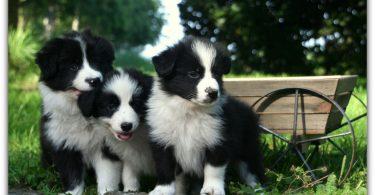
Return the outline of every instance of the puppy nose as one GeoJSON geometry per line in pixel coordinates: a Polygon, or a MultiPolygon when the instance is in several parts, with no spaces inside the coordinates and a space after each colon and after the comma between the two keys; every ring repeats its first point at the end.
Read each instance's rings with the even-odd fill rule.
{"type": "Polygon", "coordinates": [[[125,132],[127,132],[131,130],[132,128],[132,123],[128,123],[126,122],[121,124],[121,129],[125,132]]]}
{"type": "Polygon", "coordinates": [[[98,86],[98,85],[101,81],[100,82],[100,78],[96,77],[98,78],[89,78],[84,80],[92,87],[94,87],[98,86]]]}
{"type": "Polygon", "coordinates": [[[218,95],[218,90],[214,89],[213,89],[209,87],[210,88],[206,88],[205,91],[208,95],[210,98],[210,99],[214,100],[217,99],[218,95]]]}

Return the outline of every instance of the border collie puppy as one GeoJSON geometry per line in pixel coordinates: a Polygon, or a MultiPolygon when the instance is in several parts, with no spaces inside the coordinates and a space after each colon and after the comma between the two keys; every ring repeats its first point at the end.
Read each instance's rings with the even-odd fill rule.
{"type": "Polygon", "coordinates": [[[136,70],[124,70],[120,69],[112,72],[106,76],[102,87],[92,91],[83,93],[79,98],[78,103],[83,115],[87,117],[93,117],[96,122],[95,126],[100,127],[105,135],[105,145],[108,146],[107,150],[117,158],[121,160],[123,166],[122,179],[124,187],[124,192],[135,192],[139,190],[139,177],[141,174],[154,175],[154,165],[148,138],[148,132],[145,125],[144,118],[146,110],[146,102],[150,93],[153,81],[152,77],[147,76],[136,70]]]}
{"type": "Polygon", "coordinates": [[[147,104],[149,108],[146,119],[151,128],[150,133],[151,145],[155,161],[158,183],[150,194],[154,195],[159,194],[167,195],[172,194],[182,194],[184,189],[180,189],[185,174],[198,176],[204,179],[200,194],[220,195],[225,194],[225,174],[228,163],[234,162],[239,165],[240,175],[246,184],[253,187],[259,182],[263,183],[265,179],[264,170],[258,137],[259,137],[258,120],[256,114],[246,105],[226,94],[223,88],[222,76],[230,71],[230,57],[224,48],[207,40],[193,37],[187,37],[178,43],[152,58],[158,76],[155,80],[149,100],[147,104]]]}
{"type": "Polygon", "coordinates": [[[81,33],[75,32],[69,33],[60,38],[55,38],[47,42],[45,46],[36,54],[36,63],[39,65],[41,72],[39,87],[42,99],[41,138],[42,160],[44,166],[53,166],[59,174],[62,182],[65,193],[76,194],[82,194],[84,190],[84,177],[86,168],[92,168],[96,171],[98,186],[98,191],[101,195],[107,191],[117,190],[120,179],[119,173],[121,169],[120,164],[106,157],[102,152],[104,136],[82,115],[77,105],[78,95],[83,92],[92,90],[100,84],[103,79],[103,75],[112,70],[112,63],[114,59],[114,51],[112,46],[106,39],[92,35],[90,31],[85,31],[81,33]]]}

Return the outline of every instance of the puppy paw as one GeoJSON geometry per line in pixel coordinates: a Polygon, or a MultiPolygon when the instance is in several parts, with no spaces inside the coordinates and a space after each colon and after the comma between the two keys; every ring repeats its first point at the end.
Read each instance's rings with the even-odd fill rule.
{"type": "Polygon", "coordinates": [[[123,192],[128,193],[134,193],[139,191],[139,188],[133,188],[127,187],[129,188],[124,188],[123,192]]]}
{"type": "Polygon", "coordinates": [[[133,182],[132,185],[128,184],[125,183],[123,192],[138,192],[139,190],[139,186],[138,182],[133,182]]]}
{"type": "Polygon", "coordinates": [[[222,182],[211,182],[208,184],[204,184],[203,187],[200,192],[201,195],[225,195],[225,192],[223,184],[220,183],[222,182]]]}
{"type": "Polygon", "coordinates": [[[253,188],[254,188],[259,184],[256,178],[256,176],[249,172],[246,176],[245,181],[247,185],[253,188]]]}
{"type": "Polygon", "coordinates": [[[149,195],[174,195],[175,193],[175,188],[174,184],[169,184],[171,185],[157,185],[150,193],[149,191],[149,195]]]}

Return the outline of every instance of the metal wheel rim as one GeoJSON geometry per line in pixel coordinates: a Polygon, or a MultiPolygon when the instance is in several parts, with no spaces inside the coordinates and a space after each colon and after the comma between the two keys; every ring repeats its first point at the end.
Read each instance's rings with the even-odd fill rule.
{"type": "MultiPolygon", "coordinates": [[[[353,126],[352,123],[342,107],[334,100],[322,93],[312,89],[302,88],[284,88],[282,89],[276,90],[269,93],[263,96],[253,103],[254,104],[250,107],[253,107],[260,103],[263,99],[268,98],[275,96],[285,94],[285,95],[292,94],[296,91],[299,91],[301,95],[302,94],[308,94],[322,99],[330,103],[336,107],[345,119],[348,126],[349,126],[350,134],[352,138],[352,142],[351,146],[352,152],[350,161],[348,169],[346,173],[339,183],[337,184],[341,185],[347,178],[349,176],[353,166],[355,160],[356,152],[356,139],[353,126]]],[[[279,139],[285,142],[290,141],[279,133],[274,132],[271,130],[261,126],[261,129],[266,132],[272,134],[279,139]]],[[[366,107],[364,103],[356,96],[354,97],[359,100],[363,106],[364,105],[366,107]]],[[[280,98],[280,97],[268,104],[269,105],[262,110],[264,110],[276,100],[280,98]]],[[[260,109],[265,102],[265,101],[263,101],[259,106],[260,109]]],[[[328,135],[338,129],[336,129],[324,135],[328,135]]],[[[256,111],[259,112],[258,108],[256,111]]]]}

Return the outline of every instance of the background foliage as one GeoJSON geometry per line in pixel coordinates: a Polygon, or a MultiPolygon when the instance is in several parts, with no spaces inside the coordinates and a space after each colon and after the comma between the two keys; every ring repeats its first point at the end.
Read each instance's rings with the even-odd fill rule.
{"type": "Polygon", "coordinates": [[[40,47],[40,44],[32,34],[30,28],[23,29],[19,28],[17,29],[10,29],[8,37],[8,43],[9,45],[8,50],[11,55],[9,55],[9,63],[13,65],[11,70],[21,73],[32,70],[33,73],[37,68],[36,66],[33,66],[34,55],[40,47]]]}
{"type": "Polygon", "coordinates": [[[96,0],[82,0],[78,1],[62,0],[51,1],[45,0],[12,0],[9,10],[15,10],[10,12],[10,16],[9,25],[15,27],[29,23],[36,32],[42,34],[44,38],[49,38],[54,35],[58,35],[71,29],[85,28],[89,27],[95,32],[109,39],[115,43],[117,47],[133,47],[142,46],[148,43],[154,43],[158,37],[160,31],[163,24],[162,15],[158,12],[159,4],[158,0],[110,0],[106,1],[96,0]]]}
{"type": "Polygon", "coordinates": [[[131,64],[134,68],[140,61],[139,68],[146,64],[148,68],[152,67],[149,60],[145,59],[138,54],[142,51],[144,45],[155,43],[159,36],[162,27],[164,23],[163,17],[159,9],[161,3],[157,0],[110,0],[106,1],[94,0],[82,0],[78,1],[64,0],[49,1],[47,0],[11,0],[8,5],[9,11],[9,34],[8,38],[9,52],[9,76],[10,80],[19,80],[18,74],[38,74],[38,70],[37,66],[34,62],[34,55],[40,48],[44,42],[51,38],[73,30],[82,30],[89,27],[93,32],[102,36],[110,40],[116,48],[116,66],[122,66],[131,64]]]}
{"type": "MultiPolygon", "coordinates": [[[[349,0],[345,1],[335,0],[289,0],[285,1],[269,0],[265,1],[253,0],[207,0],[203,1],[191,0],[183,0],[180,5],[181,17],[186,33],[207,37],[227,44],[233,55],[234,65],[230,77],[253,77],[325,74],[358,74],[362,75],[354,92],[365,102],[367,98],[366,81],[365,75],[366,71],[366,0],[349,0]]],[[[90,26],[93,31],[110,39],[116,46],[116,59],[114,65],[137,68],[148,73],[153,73],[153,68],[149,60],[142,58],[139,54],[145,44],[154,43],[159,36],[163,21],[162,16],[158,10],[160,5],[158,0],[83,0],[79,1],[67,0],[10,0],[9,5],[9,34],[8,38],[9,60],[9,144],[9,187],[32,189],[48,194],[55,194],[61,191],[61,186],[56,172],[40,167],[39,123],[41,99],[37,89],[38,77],[38,69],[34,61],[34,55],[47,39],[74,29],[80,30],[90,26]]],[[[274,171],[267,170],[267,175],[272,183],[272,194],[348,194],[366,194],[367,168],[366,152],[367,148],[367,120],[363,119],[355,124],[358,148],[358,157],[350,178],[341,186],[337,186],[337,179],[332,175],[324,182],[311,188],[304,188],[296,192],[292,190],[299,186],[294,183],[295,179],[305,184],[309,182],[308,174],[301,168],[293,168],[291,160],[282,162],[285,168],[274,171]]],[[[228,187],[229,194],[254,194],[254,190],[238,182],[238,178],[231,177],[228,187]]],[[[350,118],[365,112],[355,100],[351,100],[347,110],[350,118]]],[[[89,179],[85,194],[96,193],[95,181],[89,179]]],[[[154,186],[155,180],[146,180],[141,189],[149,190],[154,186]]]]}
{"type": "Polygon", "coordinates": [[[366,75],[366,0],[360,0],[290,0],[286,1],[272,0],[263,1],[259,0],[183,0],[179,6],[185,33],[208,37],[228,44],[234,58],[237,72],[256,70],[271,73],[278,73],[285,72],[295,74],[355,74],[366,75]]]}

